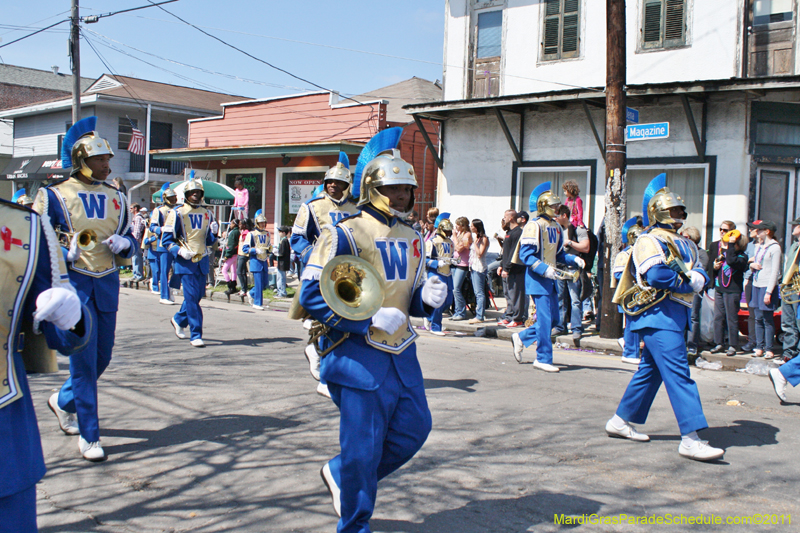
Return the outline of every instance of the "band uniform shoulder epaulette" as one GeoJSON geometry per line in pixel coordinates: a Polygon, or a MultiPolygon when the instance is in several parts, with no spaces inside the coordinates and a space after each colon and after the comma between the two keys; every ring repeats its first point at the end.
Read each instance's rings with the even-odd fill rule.
{"type": "Polygon", "coordinates": [[[37,214],[37,213],[30,208],[14,202],[11,202],[7,200],[0,198],[0,203],[8,207],[12,207],[20,210],[23,211],[32,213],[37,214]]]}

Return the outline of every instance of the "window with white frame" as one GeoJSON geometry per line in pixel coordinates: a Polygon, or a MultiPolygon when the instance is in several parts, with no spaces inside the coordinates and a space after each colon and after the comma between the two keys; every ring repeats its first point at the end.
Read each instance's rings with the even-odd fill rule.
{"type": "Polygon", "coordinates": [[[118,117],[118,149],[123,150],[128,150],[132,136],[132,128],[138,128],[138,119],[130,119],[126,117],[118,117]]]}
{"type": "Polygon", "coordinates": [[[580,50],[580,0],[545,0],[542,39],[542,60],[554,60],[578,57],[580,50]]]}
{"type": "Polygon", "coordinates": [[[641,32],[643,49],[663,49],[684,46],[686,42],[686,22],[687,0],[643,0],[643,11],[641,32]]]}

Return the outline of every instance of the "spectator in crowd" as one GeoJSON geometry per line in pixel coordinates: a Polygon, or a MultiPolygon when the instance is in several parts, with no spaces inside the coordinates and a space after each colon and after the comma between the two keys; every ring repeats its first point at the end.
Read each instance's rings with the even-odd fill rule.
{"type": "MultiPolygon", "coordinates": [[[[582,320],[581,279],[576,281],[557,279],[559,298],[559,324],[564,328],[560,331],[555,326],[552,333],[561,334],[566,332],[568,310],[570,310],[569,324],[572,332],[573,340],[578,341],[581,337],[583,330],[582,320]]],[[[577,256],[589,252],[590,243],[586,227],[576,227],[570,221],[570,208],[562,204],[556,209],[556,221],[561,227],[564,233],[564,253],[577,256]]]]}
{"type": "Polygon", "coordinates": [[[117,177],[112,180],[111,184],[117,189],[124,195],[127,195],[127,188],[124,184],[123,180],[121,177],[117,177]]]}
{"type": "Polygon", "coordinates": [[[775,330],[774,325],[774,312],[779,300],[778,282],[781,265],[781,249],[779,244],[774,238],[776,227],[773,222],[765,220],[750,226],[756,229],[760,243],[756,248],[756,253],[750,265],[752,272],[752,289],[748,307],[755,315],[756,345],[754,356],[770,359],[774,358],[773,346],[775,330]]]}
{"type": "Polygon", "coordinates": [[[291,265],[290,266],[291,249],[288,237],[289,229],[287,226],[279,226],[279,242],[277,258],[277,273],[276,277],[277,287],[277,296],[285,299],[288,295],[286,289],[286,281],[287,273],[290,269],[291,265]]]}
{"type": "Polygon", "coordinates": [[[469,230],[475,235],[473,243],[470,250],[469,265],[471,272],[471,279],[476,301],[476,316],[468,322],[472,324],[485,322],[486,293],[487,283],[487,270],[486,255],[489,245],[489,239],[485,234],[484,223],[479,219],[473,219],[469,230]]]}
{"type": "Polygon", "coordinates": [[[222,269],[222,273],[227,285],[225,292],[226,295],[235,294],[237,286],[236,279],[236,273],[238,264],[238,253],[240,233],[239,225],[240,221],[234,220],[230,223],[225,242],[225,246],[222,254],[221,261],[223,261],[222,269]]]}
{"type": "MultiPolygon", "coordinates": [[[[756,347],[755,318],[754,313],[748,310],[747,325],[748,323],[748,342],[742,348],[742,352],[749,353],[753,351],[756,347]]],[[[748,223],[749,232],[748,233],[749,241],[747,246],[745,252],[748,257],[748,261],[751,262],[755,255],[757,244],[759,243],[758,230],[754,228],[750,228],[748,223]]],[[[753,272],[748,265],[748,269],[744,275],[744,300],[746,304],[750,301],[752,290],[752,276],[753,272]]],[[[756,220],[752,224],[760,224],[762,220],[756,220]]]]}
{"type": "Polygon", "coordinates": [[[579,195],[580,194],[580,190],[576,181],[572,180],[568,180],[561,186],[565,194],[565,199],[563,204],[569,208],[570,212],[570,223],[576,227],[585,227],[584,221],[583,204],[582,200],[579,195]]]}
{"type": "Polygon", "coordinates": [[[453,289],[455,304],[455,310],[451,320],[458,321],[467,319],[466,300],[462,288],[468,274],[470,250],[472,243],[472,235],[469,229],[469,220],[463,216],[456,219],[452,240],[453,240],[454,250],[453,259],[455,263],[453,273],[453,289]]]}
{"type": "Polygon", "coordinates": [[[503,220],[503,229],[508,233],[503,242],[503,250],[501,264],[497,271],[504,281],[504,292],[506,296],[507,306],[505,313],[498,322],[498,325],[503,325],[509,328],[515,328],[522,327],[526,319],[527,307],[525,288],[525,267],[521,264],[512,262],[523,229],[517,224],[517,212],[512,209],[505,212],[503,220]]]}
{"type": "MultiPolygon", "coordinates": [[[[791,304],[782,299],[781,306],[781,328],[784,334],[783,341],[783,355],[786,361],[795,357],[799,354],[800,332],[798,329],[797,316],[797,303],[791,304]]],[[[798,239],[800,236],[800,218],[792,220],[792,244],[788,252],[785,256],[784,273],[789,273],[795,261],[795,257],[800,246],[798,239]]],[[[793,294],[791,299],[797,299],[797,296],[793,294]]]]}
{"type": "Polygon", "coordinates": [[[133,203],[130,208],[132,223],[132,233],[138,244],[134,248],[131,258],[132,262],[133,281],[137,282],[144,279],[143,268],[143,257],[141,247],[143,241],[145,228],[147,227],[148,221],[146,216],[147,210],[144,208],[144,216],[141,211],[142,209],[138,203],[133,203]]]}
{"type": "Polygon", "coordinates": [[[421,226],[418,212],[414,209],[408,216],[406,220],[412,227],[415,231],[421,231],[421,226]]]}
{"type": "Polygon", "coordinates": [[[439,208],[433,207],[427,210],[426,217],[426,222],[423,234],[423,237],[426,243],[434,237],[436,233],[435,227],[435,222],[440,213],[439,208]]]}
{"type": "Polygon", "coordinates": [[[524,229],[525,225],[528,223],[529,219],[529,214],[525,211],[520,211],[517,215],[517,223],[520,228],[524,229]]]}
{"type": "Polygon", "coordinates": [[[597,238],[598,244],[597,253],[598,257],[597,266],[597,290],[595,307],[597,311],[595,318],[595,327],[598,332],[601,326],[603,289],[606,256],[605,255],[605,219],[603,218],[597,231],[597,238]]]}
{"type": "Polygon", "coordinates": [[[239,177],[234,182],[234,204],[232,208],[232,214],[235,219],[240,220],[248,218],[249,197],[249,193],[248,189],[244,187],[243,182],[239,177]]]}
{"type": "Polygon", "coordinates": [[[748,268],[748,258],[745,251],[748,239],[737,230],[735,224],[727,220],[722,222],[719,229],[721,237],[719,241],[715,241],[708,250],[709,264],[707,271],[714,280],[715,297],[714,320],[714,346],[710,352],[719,353],[724,349],[723,344],[726,331],[728,340],[728,349],[725,355],[734,356],[739,347],[738,320],[738,314],[743,287],[743,277],[748,268]]]}
{"type": "MultiPolygon", "coordinates": [[[[702,298],[706,288],[702,291],[694,294],[693,299],[691,318],[691,326],[688,334],[687,353],[692,354],[696,354],[701,340],[700,323],[700,317],[702,305],[702,298]]],[[[698,253],[698,263],[708,274],[709,256],[706,251],[699,247],[700,237],[699,229],[690,226],[682,229],[679,234],[695,243],[698,253]]],[[[709,273],[708,276],[710,280],[714,275],[709,273]]]]}
{"type": "Polygon", "coordinates": [[[240,231],[239,242],[237,250],[238,257],[237,262],[237,275],[239,279],[240,289],[239,296],[244,297],[249,292],[248,279],[248,268],[249,254],[243,250],[245,244],[247,240],[246,238],[249,233],[254,227],[252,219],[247,219],[240,221],[240,231]]]}

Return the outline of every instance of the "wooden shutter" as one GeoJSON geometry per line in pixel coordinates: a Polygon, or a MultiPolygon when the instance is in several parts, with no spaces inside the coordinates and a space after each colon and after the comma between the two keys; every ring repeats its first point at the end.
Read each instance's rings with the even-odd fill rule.
{"type": "Polygon", "coordinates": [[[579,0],[564,0],[563,28],[561,57],[573,57],[578,55],[579,27],[579,0]]]}
{"type": "Polygon", "coordinates": [[[685,45],[685,22],[686,0],[645,0],[642,32],[643,38],[643,48],[647,49],[680,46],[685,45]]]}
{"type": "Polygon", "coordinates": [[[546,0],[546,6],[544,28],[543,55],[545,59],[557,59],[559,55],[560,17],[560,6],[561,0],[546,0]]]}
{"type": "Polygon", "coordinates": [[[658,47],[661,43],[661,18],[662,0],[651,0],[645,2],[644,11],[643,31],[645,47],[658,47]]]}
{"type": "Polygon", "coordinates": [[[664,46],[684,44],[684,24],[685,0],[666,0],[666,9],[664,31],[664,46]]]}
{"type": "Polygon", "coordinates": [[[580,23],[580,0],[546,0],[543,32],[542,51],[544,60],[551,60],[563,58],[575,57],[579,55],[580,23]]]}

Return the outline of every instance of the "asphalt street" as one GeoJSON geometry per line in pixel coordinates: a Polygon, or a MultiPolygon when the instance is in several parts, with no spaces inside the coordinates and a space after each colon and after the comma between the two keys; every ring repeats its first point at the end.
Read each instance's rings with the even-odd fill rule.
{"type": "MultiPolygon", "coordinates": [[[[800,403],[779,404],[766,377],[692,369],[710,426],[700,436],[727,450],[723,461],[707,464],[687,460],[677,454],[680,437],[665,389],[661,389],[646,424],[638,428],[652,437],[648,444],[607,438],[603,424],[611,417],[634,369],[613,357],[589,352],[556,350],[555,361],[563,371],[549,375],[532,368],[530,353],[522,365],[515,362],[509,341],[461,336],[434,337],[424,332],[417,344],[434,427],[423,449],[410,463],[381,483],[371,528],[381,532],[451,532],[466,533],[577,530],[597,531],[796,531],[800,522],[798,440],[800,432],[800,403]],[[573,516],[706,517],[713,515],[732,521],[758,514],[790,515],[795,525],[706,525],[556,524],[553,517],[573,516]]],[[[318,473],[323,463],[338,452],[338,411],[330,401],[317,395],[302,352],[307,336],[300,323],[288,320],[285,312],[253,310],[245,306],[203,301],[206,349],[197,349],[176,338],[168,320],[178,307],[158,305],[157,297],[144,291],[122,290],[114,357],[99,386],[101,439],[110,459],[96,465],[80,458],[76,437],[63,435],[45,402],[68,375],[68,360],[60,357],[60,373],[30,377],[49,472],[37,487],[40,532],[335,532],[337,519],[318,473]]],[[[789,400],[800,402],[800,390],[788,390],[789,400]]]]}

